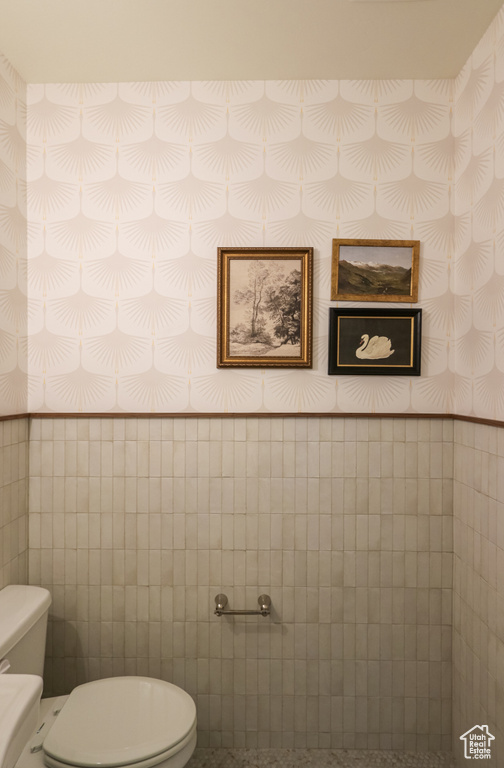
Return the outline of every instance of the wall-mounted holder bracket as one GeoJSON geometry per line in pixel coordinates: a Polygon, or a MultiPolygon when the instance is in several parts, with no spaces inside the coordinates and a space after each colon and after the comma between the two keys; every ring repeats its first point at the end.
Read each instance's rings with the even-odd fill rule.
{"type": "Polygon", "coordinates": [[[214,612],[216,616],[229,615],[261,615],[265,617],[270,615],[271,600],[269,596],[264,594],[259,596],[258,600],[259,608],[258,610],[237,610],[225,609],[228,604],[228,597],[224,594],[218,594],[215,598],[216,608],[214,612]]]}

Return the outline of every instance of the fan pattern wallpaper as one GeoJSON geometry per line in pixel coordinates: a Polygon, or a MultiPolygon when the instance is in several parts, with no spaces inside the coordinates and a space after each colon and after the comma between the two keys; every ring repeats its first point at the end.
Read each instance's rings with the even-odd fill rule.
{"type": "MultiPolygon", "coordinates": [[[[453,213],[453,229],[457,257],[450,283],[454,296],[452,310],[455,326],[453,343],[457,413],[504,420],[504,111],[504,10],[502,8],[456,81],[456,102],[454,128],[454,156],[456,160],[456,198],[453,213]]],[[[436,310],[441,311],[443,300],[438,298],[436,310]]],[[[426,311],[432,306],[428,301],[426,311]]]]}
{"type": "Polygon", "coordinates": [[[504,409],[504,11],[500,12],[456,81],[350,81],[180,82],[27,86],[27,106],[22,84],[5,59],[0,60],[0,339],[0,395],[2,412],[379,412],[458,413],[500,419],[504,409]],[[327,377],[331,242],[334,237],[421,240],[419,304],[423,309],[422,377],[327,377]],[[218,246],[313,246],[315,250],[314,288],[314,370],[216,370],[216,255],[218,246]]]}
{"type": "Polygon", "coordinates": [[[28,399],[28,364],[26,350],[26,342],[28,330],[27,243],[26,191],[26,86],[10,63],[0,53],[0,415],[26,412],[28,399]]]}

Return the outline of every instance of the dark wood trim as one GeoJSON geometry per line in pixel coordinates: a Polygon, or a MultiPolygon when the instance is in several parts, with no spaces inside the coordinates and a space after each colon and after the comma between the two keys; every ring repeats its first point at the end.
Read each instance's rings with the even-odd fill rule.
{"type": "Polygon", "coordinates": [[[321,418],[325,417],[334,418],[391,418],[422,419],[448,419],[457,418],[449,414],[394,413],[381,413],[323,412],[224,412],[167,412],[153,413],[149,412],[129,413],[112,412],[92,413],[51,413],[45,412],[28,414],[30,418],[52,419],[63,418],[321,418]]]}
{"type": "Polygon", "coordinates": [[[33,415],[28,413],[24,413],[22,414],[4,415],[0,415],[0,422],[5,421],[15,420],[29,418],[33,415]]]}
{"type": "Polygon", "coordinates": [[[489,419],[480,418],[471,416],[467,416],[454,414],[451,418],[457,421],[462,421],[489,426],[504,427],[504,421],[493,420],[489,419]]]}
{"type": "Polygon", "coordinates": [[[0,421],[3,420],[23,418],[56,419],[79,419],[83,418],[94,419],[99,418],[124,419],[135,418],[139,419],[160,418],[206,418],[210,419],[218,418],[358,418],[373,419],[377,418],[386,419],[421,419],[462,421],[489,426],[504,427],[504,421],[485,419],[476,417],[453,414],[429,413],[375,413],[309,412],[291,412],[281,413],[257,412],[234,413],[205,412],[145,413],[147,412],[133,413],[107,412],[96,413],[45,413],[31,413],[0,417],[0,421]]]}

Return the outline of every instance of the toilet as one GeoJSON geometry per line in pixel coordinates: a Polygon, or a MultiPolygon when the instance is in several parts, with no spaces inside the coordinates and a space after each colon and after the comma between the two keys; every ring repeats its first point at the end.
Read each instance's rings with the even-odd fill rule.
{"type": "Polygon", "coordinates": [[[0,768],[40,768],[44,765],[55,768],[184,768],[196,747],[196,707],[190,695],[173,684],[152,678],[138,676],[107,678],[79,685],[67,696],[41,699],[47,619],[51,599],[48,591],[39,587],[12,585],[0,590],[0,768]]]}

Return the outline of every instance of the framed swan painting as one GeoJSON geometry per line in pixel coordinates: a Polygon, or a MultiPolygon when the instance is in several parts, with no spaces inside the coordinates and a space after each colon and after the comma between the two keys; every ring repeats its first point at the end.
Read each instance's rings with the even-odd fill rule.
{"type": "Polygon", "coordinates": [[[370,309],[354,308],[350,309],[330,308],[329,313],[329,374],[348,375],[394,375],[419,376],[421,371],[421,309],[370,309]]]}

